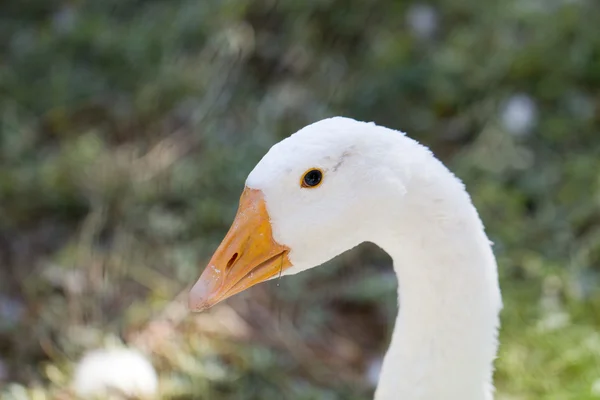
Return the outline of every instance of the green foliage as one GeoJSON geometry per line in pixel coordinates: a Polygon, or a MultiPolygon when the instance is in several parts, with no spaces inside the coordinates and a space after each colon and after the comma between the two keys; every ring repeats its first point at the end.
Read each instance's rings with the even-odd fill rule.
{"type": "MultiPolygon", "coordinates": [[[[498,399],[591,399],[600,396],[600,266],[600,113],[600,5],[591,0],[541,2],[532,0],[399,2],[350,0],[272,1],[120,0],[88,1],[6,0],[0,15],[0,292],[0,362],[8,367],[11,384],[1,394],[8,399],[63,397],[74,357],[113,338],[130,343],[196,276],[230,224],[245,176],[270,145],[306,124],[338,113],[402,130],[431,147],[467,184],[494,243],[500,266],[505,304],[497,373],[498,399]],[[534,124],[523,134],[510,133],[501,111],[519,94],[533,101],[534,124]],[[432,32],[414,26],[414,17],[433,18],[432,32]]],[[[175,339],[165,348],[157,338],[151,354],[160,371],[164,397],[176,399],[341,399],[366,398],[372,389],[363,376],[370,362],[385,349],[395,307],[394,287],[388,283],[389,259],[367,245],[315,271],[240,295],[230,302],[240,315],[262,323],[244,322],[248,334],[211,333],[192,321],[169,322],[175,339]]]]}

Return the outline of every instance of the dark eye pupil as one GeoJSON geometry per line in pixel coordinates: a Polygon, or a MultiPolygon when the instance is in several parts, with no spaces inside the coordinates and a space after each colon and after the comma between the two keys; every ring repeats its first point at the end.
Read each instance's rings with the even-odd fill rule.
{"type": "Polygon", "coordinates": [[[317,185],[321,182],[322,176],[322,175],[321,171],[317,170],[312,170],[307,173],[306,174],[304,178],[304,183],[308,186],[312,187],[317,185]]]}

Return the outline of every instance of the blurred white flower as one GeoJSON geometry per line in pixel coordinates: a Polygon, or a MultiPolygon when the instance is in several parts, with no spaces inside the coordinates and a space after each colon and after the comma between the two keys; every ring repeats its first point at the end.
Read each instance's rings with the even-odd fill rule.
{"type": "Polygon", "coordinates": [[[568,326],[571,323],[570,314],[563,312],[557,312],[553,313],[549,313],[537,322],[537,329],[541,332],[549,332],[561,329],[568,326]]]}
{"type": "Polygon", "coordinates": [[[150,362],[139,351],[128,349],[101,349],[88,352],[77,365],[73,382],[73,388],[78,395],[85,398],[97,396],[105,396],[112,393],[118,393],[131,397],[152,398],[156,396],[158,388],[158,379],[156,371],[150,362]]]}
{"type": "Polygon", "coordinates": [[[425,4],[415,4],[409,8],[406,17],[407,23],[412,33],[417,36],[423,38],[430,38],[436,31],[438,24],[438,15],[436,10],[432,6],[425,4]]]}
{"type": "Polygon", "coordinates": [[[516,136],[521,136],[529,134],[537,122],[538,112],[536,103],[531,97],[525,94],[518,94],[511,96],[505,104],[501,113],[501,122],[506,130],[516,136]]]}
{"type": "Polygon", "coordinates": [[[226,46],[220,48],[221,51],[226,51],[231,55],[239,55],[244,57],[247,56],[253,52],[255,48],[255,32],[253,26],[251,24],[244,22],[229,26],[223,33],[222,32],[224,41],[219,42],[226,46]]]}
{"type": "Polygon", "coordinates": [[[561,279],[556,276],[547,276],[543,282],[543,291],[540,300],[540,307],[542,314],[542,318],[538,322],[537,326],[538,330],[545,332],[557,330],[565,327],[569,325],[571,321],[571,318],[569,313],[563,310],[561,295],[564,285],[561,279]]]}

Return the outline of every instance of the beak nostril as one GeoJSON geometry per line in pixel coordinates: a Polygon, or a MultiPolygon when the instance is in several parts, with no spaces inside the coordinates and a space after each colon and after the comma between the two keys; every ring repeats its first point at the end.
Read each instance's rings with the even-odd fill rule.
{"type": "Polygon", "coordinates": [[[238,256],[238,252],[234,253],[230,260],[228,262],[226,266],[227,269],[229,269],[235,262],[238,256]]]}

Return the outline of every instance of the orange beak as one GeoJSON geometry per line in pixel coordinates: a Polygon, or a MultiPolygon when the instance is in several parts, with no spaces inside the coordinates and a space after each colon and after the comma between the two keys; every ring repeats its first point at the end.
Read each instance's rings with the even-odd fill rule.
{"type": "Polygon", "coordinates": [[[241,196],[238,211],[234,221],[229,231],[211,259],[208,265],[197,282],[191,290],[189,297],[189,308],[193,311],[201,311],[207,309],[221,301],[254,285],[276,276],[291,266],[288,256],[289,248],[278,243],[273,239],[270,219],[261,190],[245,188],[241,196]]]}

